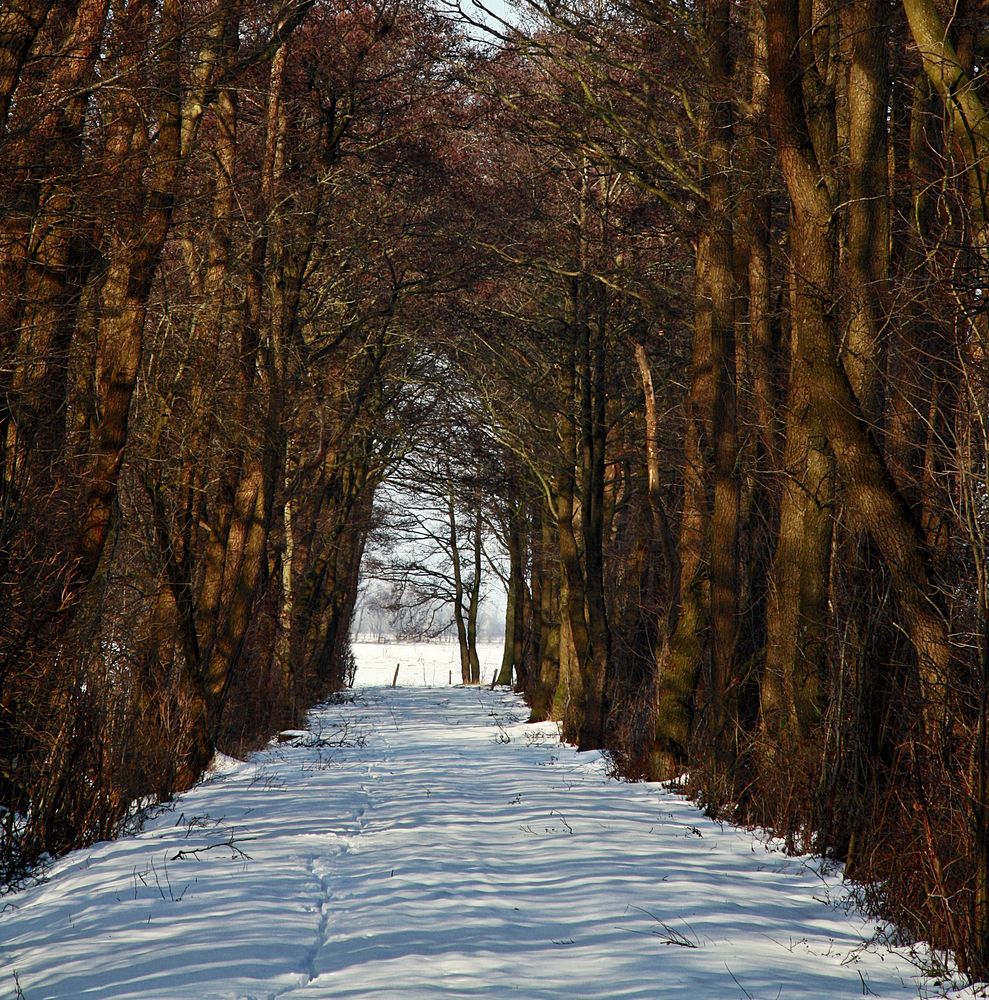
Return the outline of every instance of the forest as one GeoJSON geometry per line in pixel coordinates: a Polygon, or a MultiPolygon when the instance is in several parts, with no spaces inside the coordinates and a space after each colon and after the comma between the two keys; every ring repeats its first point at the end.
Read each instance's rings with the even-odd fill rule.
{"type": "MultiPolygon", "coordinates": [[[[503,550],[508,601],[501,677],[581,749],[606,748],[628,778],[680,778],[712,815],[772,829],[793,847],[832,855],[902,929],[953,951],[970,977],[989,980],[989,96],[987,0],[520,0],[512,12],[437,0],[8,0],[0,12],[0,882],[15,887],[38,861],[116,834],[136,810],[193,784],[217,751],[242,755],[347,683],[361,558],[383,515],[375,494],[398,467],[407,470],[410,513],[428,506],[447,518],[466,645],[486,531],[503,550]]],[[[468,654],[462,679],[479,679],[468,654]]]]}

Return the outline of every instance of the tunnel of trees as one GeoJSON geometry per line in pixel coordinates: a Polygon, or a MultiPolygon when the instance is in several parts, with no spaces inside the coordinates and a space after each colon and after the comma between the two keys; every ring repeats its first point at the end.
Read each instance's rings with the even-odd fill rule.
{"type": "Polygon", "coordinates": [[[20,0],[0,8],[0,875],[11,884],[37,859],[116,833],[134,809],[192,784],[217,750],[244,752],[345,683],[361,555],[380,515],[375,491],[402,462],[411,496],[450,516],[468,588],[482,530],[498,540],[508,597],[503,677],[581,748],[607,747],[627,776],[687,780],[711,812],[770,827],[794,845],[837,855],[901,927],[953,949],[972,976],[989,976],[989,92],[986,0],[593,0],[527,0],[509,19],[409,0],[20,0]]]}

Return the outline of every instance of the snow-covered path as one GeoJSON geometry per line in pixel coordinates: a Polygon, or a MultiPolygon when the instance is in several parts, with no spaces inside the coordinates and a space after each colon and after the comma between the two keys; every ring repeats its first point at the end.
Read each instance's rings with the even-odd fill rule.
{"type": "Polygon", "coordinates": [[[147,825],[143,834],[72,854],[57,864],[48,884],[11,898],[0,920],[0,997],[15,996],[17,982],[27,1000],[86,997],[203,1000],[210,998],[502,997],[547,998],[755,998],[916,997],[921,986],[914,969],[900,954],[860,947],[873,928],[821,900],[842,893],[811,864],[770,851],[748,834],[708,821],[694,807],[655,785],[622,783],[608,778],[603,759],[558,745],[554,727],[524,725],[525,706],[503,689],[366,688],[351,703],[325,706],[312,713],[310,732],[227,767],[147,825]]]}

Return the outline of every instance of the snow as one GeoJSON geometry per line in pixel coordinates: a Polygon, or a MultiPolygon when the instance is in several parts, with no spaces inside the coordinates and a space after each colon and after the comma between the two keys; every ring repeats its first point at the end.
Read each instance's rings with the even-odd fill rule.
{"type": "MultiPolygon", "coordinates": [[[[354,648],[357,670],[354,687],[371,686],[390,686],[395,678],[395,671],[398,666],[397,686],[447,686],[461,682],[458,646],[452,643],[397,643],[355,643],[354,648]]],[[[478,643],[481,681],[490,685],[496,671],[500,668],[503,651],[502,643],[478,643]]]]}
{"type": "Polygon", "coordinates": [[[308,729],[291,733],[242,763],[225,758],[206,780],[148,823],[141,834],[73,853],[56,863],[47,882],[8,899],[0,920],[0,997],[15,997],[18,982],[26,1000],[144,998],[148,1000],[404,998],[745,998],[793,1000],[871,996],[906,998],[936,992],[903,952],[866,944],[876,925],[840,905],[848,891],[812,859],[785,857],[749,832],[717,824],[659,784],[626,784],[609,777],[606,757],[560,745],[554,724],[527,725],[525,705],[506,689],[412,686],[415,677],[447,680],[457,649],[446,644],[401,654],[398,647],[357,646],[358,683],[381,683],[311,712],[308,729]],[[406,686],[390,687],[395,662],[410,663],[406,686]]]}

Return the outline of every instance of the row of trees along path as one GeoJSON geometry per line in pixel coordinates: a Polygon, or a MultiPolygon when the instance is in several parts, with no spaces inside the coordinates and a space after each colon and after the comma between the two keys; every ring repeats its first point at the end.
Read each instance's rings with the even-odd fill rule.
{"type": "Polygon", "coordinates": [[[686,769],[706,805],[841,857],[900,924],[954,950],[972,976],[989,976],[989,581],[987,577],[987,330],[989,105],[984,68],[989,25],[983,0],[862,0],[524,2],[510,21],[402,0],[25,0],[0,10],[0,853],[8,882],[39,857],[114,833],[132,805],[191,784],[217,748],[236,752],[295,722],[310,703],[343,684],[361,554],[375,522],[375,488],[423,440],[445,448],[451,510],[497,532],[507,555],[509,606],[505,666],[539,718],[555,717],[580,747],[611,747],[630,774],[665,779],[686,769]]]}

